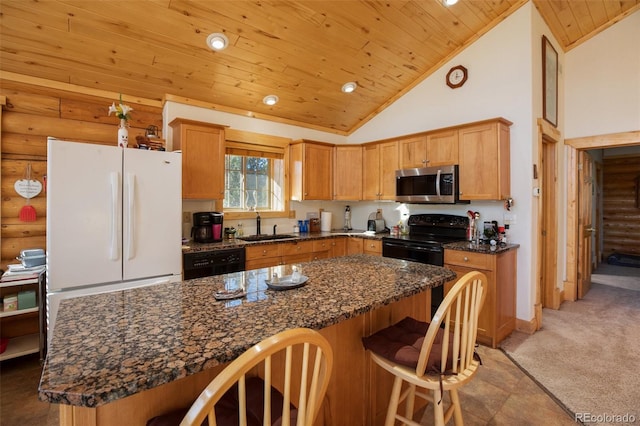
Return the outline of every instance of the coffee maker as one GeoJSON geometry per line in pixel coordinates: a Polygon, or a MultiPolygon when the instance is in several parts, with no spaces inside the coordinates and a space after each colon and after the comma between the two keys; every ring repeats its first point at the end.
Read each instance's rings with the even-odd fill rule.
{"type": "Polygon", "coordinates": [[[197,212],[193,214],[193,225],[191,235],[194,241],[198,243],[209,243],[222,241],[223,213],[217,212],[197,212]]]}

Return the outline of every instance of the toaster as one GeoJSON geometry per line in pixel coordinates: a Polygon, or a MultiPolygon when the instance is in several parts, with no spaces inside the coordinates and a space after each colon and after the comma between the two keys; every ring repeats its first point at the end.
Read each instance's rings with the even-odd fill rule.
{"type": "Polygon", "coordinates": [[[384,232],[386,228],[385,225],[384,219],[369,219],[367,225],[367,231],[372,231],[378,233],[384,232]]]}

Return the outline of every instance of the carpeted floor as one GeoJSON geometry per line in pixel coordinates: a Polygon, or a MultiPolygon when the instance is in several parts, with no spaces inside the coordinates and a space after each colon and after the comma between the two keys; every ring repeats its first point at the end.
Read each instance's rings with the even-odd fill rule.
{"type": "MultiPolygon", "coordinates": [[[[527,338],[515,335],[505,340],[501,346],[506,354],[567,408],[586,424],[640,424],[640,387],[639,383],[640,361],[640,291],[598,283],[599,275],[606,275],[599,269],[592,279],[592,287],[583,300],[563,303],[558,311],[544,309],[542,329],[527,338]]],[[[640,289],[640,277],[632,276],[627,281],[640,289]]]]}

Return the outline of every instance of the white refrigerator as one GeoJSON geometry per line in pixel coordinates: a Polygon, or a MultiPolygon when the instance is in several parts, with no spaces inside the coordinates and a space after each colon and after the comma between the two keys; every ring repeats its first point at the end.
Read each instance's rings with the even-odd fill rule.
{"type": "Polygon", "coordinates": [[[179,153],[143,150],[65,141],[49,138],[46,187],[47,199],[47,277],[47,301],[48,341],[51,342],[59,304],[61,299],[181,280],[182,265],[181,242],[182,229],[181,170],[181,158],[179,153]]]}

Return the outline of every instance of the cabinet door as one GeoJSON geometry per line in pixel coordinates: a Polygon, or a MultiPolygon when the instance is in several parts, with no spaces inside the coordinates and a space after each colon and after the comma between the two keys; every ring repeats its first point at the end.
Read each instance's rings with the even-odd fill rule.
{"type": "Polygon", "coordinates": [[[332,176],[333,172],[332,161],[333,153],[332,146],[305,143],[303,147],[304,154],[303,167],[303,200],[332,200],[332,176]]]}
{"type": "Polygon", "coordinates": [[[459,129],[459,157],[460,199],[467,200],[497,200],[509,198],[510,189],[509,130],[507,125],[501,122],[493,122],[459,129]]]}
{"type": "Polygon", "coordinates": [[[362,177],[363,149],[360,145],[355,146],[338,146],[334,147],[334,164],[335,168],[334,175],[334,187],[333,200],[361,200],[362,196],[363,176],[362,177]]]}
{"type": "Polygon", "coordinates": [[[458,164],[458,150],[459,146],[458,141],[458,130],[454,129],[430,134],[426,135],[426,151],[427,165],[432,166],[451,165],[458,164]]]}
{"type": "Polygon", "coordinates": [[[367,254],[375,255],[380,256],[382,255],[382,244],[381,240],[376,240],[364,239],[363,246],[364,253],[367,254]]]}
{"type": "Polygon", "coordinates": [[[347,251],[347,255],[360,254],[364,253],[364,247],[363,242],[365,241],[361,238],[353,237],[349,237],[347,240],[346,247],[347,251]]]}
{"type": "Polygon", "coordinates": [[[460,278],[469,272],[476,271],[484,273],[488,279],[488,289],[484,304],[478,319],[478,328],[477,341],[486,345],[494,347],[495,335],[495,277],[493,271],[474,268],[445,263],[444,267],[454,271],[457,275],[456,279],[445,283],[445,296],[456,282],[460,278]]]}
{"type": "Polygon", "coordinates": [[[182,198],[191,199],[224,199],[224,128],[218,126],[181,119],[176,119],[170,123],[174,133],[173,138],[173,150],[182,150],[182,198]]]}
{"type": "Polygon", "coordinates": [[[363,147],[363,200],[377,200],[380,193],[380,144],[371,144],[363,147]]]}
{"type": "Polygon", "coordinates": [[[413,168],[421,168],[431,164],[427,164],[428,160],[427,153],[427,138],[424,134],[406,139],[399,140],[399,149],[400,153],[399,166],[400,169],[413,168]]]}
{"type": "Polygon", "coordinates": [[[383,200],[395,200],[396,192],[396,178],[395,173],[399,166],[398,141],[383,143],[380,146],[380,161],[379,165],[380,173],[380,182],[379,186],[380,192],[378,199],[383,200]]]}
{"type": "Polygon", "coordinates": [[[331,251],[331,257],[340,257],[346,255],[346,248],[347,238],[343,237],[339,237],[341,238],[336,238],[330,239],[331,251]]]}

